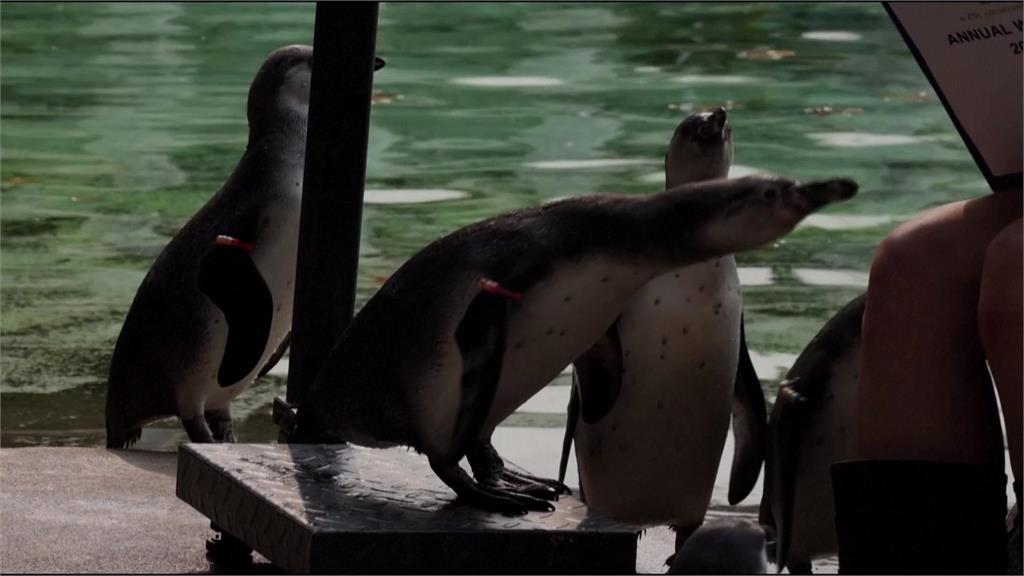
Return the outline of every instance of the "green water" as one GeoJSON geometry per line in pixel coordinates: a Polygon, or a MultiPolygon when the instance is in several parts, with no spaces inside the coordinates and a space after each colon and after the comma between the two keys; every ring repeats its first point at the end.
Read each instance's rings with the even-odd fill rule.
{"type": "MultiPolygon", "coordinates": [[[[688,112],[722,104],[729,107],[739,168],[767,171],[805,179],[843,175],[859,180],[862,192],[853,202],[837,206],[772,247],[739,255],[746,304],[747,336],[769,390],[789,361],[838,307],[861,290],[874,247],[889,229],[927,206],[988,192],[986,186],[941,106],[879,4],[718,4],[508,4],[382,5],[377,48],[389,65],[376,76],[367,178],[369,188],[401,191],[367,195],[358,300],[364,303],[386,276],[429,240],[480,218],[562,196],[609,191],[643,194],[659,189],[660,159],[676,122],[688,112]],[[454,198],[426,203],[418,189],[448,189],[454,198]]],[[[113,343],[140,279],[164,244],[226,178],[246,142],[245,100],[248,84],[266,53],[284,44],[312,42],[313,5],[126,4],[34,5],[0,4],[0,186],[0,358],[3,445],[101,444],[106,371],[113,343]]],[[[234,404],[241,440],[271,440],[269,405],[284,383],[273,376],[259,381],[234,404]]],[[[559,426],[560,415],[524,408],[507,425],[559,426]]]]}

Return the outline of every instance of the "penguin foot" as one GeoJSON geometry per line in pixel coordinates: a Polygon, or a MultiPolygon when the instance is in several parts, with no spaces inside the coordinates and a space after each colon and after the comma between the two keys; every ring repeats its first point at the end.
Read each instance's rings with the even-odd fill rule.
{"type": "Polygon", "coordinates": [[[190,442],[197,443],[213,443],[214,439],[213,435],[205,417],[201,415],[196,417],[180,420],[188,435],[190,442]]]}
{"type": "Polygon", "coordinates": [[[555,491],[556,495],[568,495],[572,493],[571,489],[565,484],[555,479],[544,478],[535,476],[525,473],[518,472],[507,468],[502,468],[499,477],[507,481],[514,482],[539,484],[555,491]]]}
{"type": "Polygon", "coordinates": [[[796,561],[787,563],[786,567],[789,573],[794,575],[799,574],[813,574],[812,563],[808,560],[803,561],[796,561]]]}
{"type": "Polygon", "coordinates": [[[502,472],[495,474],[488,474],[482,477],[477,477],[477,481],[484,487],[504,493],[511,493],[549,501],[557,501],[559,494],[554,488],[524,479],[516,478],[512,473],[506,474],[502,472]]]}
{"type": "Polygon", "coordinates": [[[442,480],[458,494],[459,498],[470,504],[486,509],[509,515],[522,515],[529,511],[553,511],[555,507],[545,500],[513,491],[482,485],[469,476],[458,464],[448,464],[431,461],[430,466],[438,476],[442,480]]]}
{"type": "MultiPolygon", "coordinates": [[[[488,499],[495,500],[511,500],[521,507],[521,512],[516,513],[523,514],[529,511],[548,512],[552,512],[556,509],[547,498],[537,497],[524,492],[517,488],[497,487],[485,484],[478,484],[481,490],[488,494],[488,499]]],[[[479,502],[483,507],[492,508],[487,501],[479,502]]]]}
{"type": "Polygon", "coordinates": [[[235,443],[236,439],[233,430],[232,418],[227,408],[209,411],[204,412],[204,417],[211,432],[213,440],[217,442],[228,443],[235,443]]]}
{"type": "Polygon", "coordinates": [[[491,443],[488,441],[479,443],[467,452],[467,457],[476,479],[484,485],[494,489],[526,495],[537,498],[554,501],[563,493],[571,493],[568,487],[557,480],[542,478],[507,468],[504,462],[491,443]]]}
{"type": "Polygon", "coordinates": [[[495,487],[551,501],[557,501],[562,494],[570,492],[568,488],[555,480],[540,478],[505,468],[487,472],[483,478],[478,478],[482,483],[489,486],[493,484],[495,487]]]}

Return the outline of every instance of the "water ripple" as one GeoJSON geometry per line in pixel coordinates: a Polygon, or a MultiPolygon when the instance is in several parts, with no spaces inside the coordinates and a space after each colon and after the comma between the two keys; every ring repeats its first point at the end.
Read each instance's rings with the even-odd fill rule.
{"type": "Polygon", "coordinates": [[[863,147],[900,146],[924,143],[936,140],[931,136],[918,136],[902,134],[882,134],[858,132],[825,132],[823,133],[810,133],[806,135],[821,144],[829,146],[858,148],[863,147]]]}
{"type": "Polygon", "coordinates": [[[802,39],[836,42],[851,42],[861,40],[862,36],[858,33],[846,31],[812,31],[801,34],[802,39]]]}
{"type": "Polygon", "coordinates": [[[366,189],[364,196],[364,203],[376,205],[391,204],[411,204],[437,202],[461,199],[469,196],[468,192],[444,189],[366,189]]]}
{"type": "Polygon", "coordinates": [[[494,87],[498,88],[507,87],[545,87],[558,86],[563,84],[562,80],[553,77],[533,76],[481,76],[479,77],[461,77],[453,79],[452,83],[465,86],[484,87],[494,87]]]}
{"type": "Polygon", "coordinates": [[[760,80],[754,77],[737,75],[713,75],[692,74],[688,75],[684,75],[673,78],[672,81],[677,83],[692,84],[706,84],[729,85],[744,84],[756,82],[760,80]]]}
{"type": "Polygon", "coordinates": [[[616,158],[598,159],[562,160],[539,161],[526,163],[525,166],[545,170],[568,170],[623,167],[642,165],[650,165],[660,163],[656,160],[616,158]]]}
{"type": "Polygon", "coordinates": [[[897,219],[891,215],[859,215],[837,214],[811,214],[800,225],[829,230],[851,230],[875,228],[892,222],[897,219]]]}
{"type": "Polygon", "coordinates": [[[793,275],[801,282],[808,285],[819,286],[844,286],[864,288],[868,286],[868,273],[863,271],[853,270],[839,270],[808,268],[794,268],[792,271],[793,275]]]}
{"type": "Polygon", "coordinates": [[[771,268],[767,267],[739,267],[737,271],[740,283],[743,287],[756,286],[762,286],[774,284],[774,276],[771,268]]]}

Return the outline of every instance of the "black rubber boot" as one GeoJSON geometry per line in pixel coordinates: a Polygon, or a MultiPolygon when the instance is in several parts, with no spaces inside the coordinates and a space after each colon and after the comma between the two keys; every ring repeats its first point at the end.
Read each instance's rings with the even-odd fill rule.
{"type": "Polygon", "coordinates": [[[831,468],[840,573],[887,574],[1003,574],[1006,567],[1006,477],[1001,468],[953,463],[914,461],[852,461],[834,464],[831,468]]]}

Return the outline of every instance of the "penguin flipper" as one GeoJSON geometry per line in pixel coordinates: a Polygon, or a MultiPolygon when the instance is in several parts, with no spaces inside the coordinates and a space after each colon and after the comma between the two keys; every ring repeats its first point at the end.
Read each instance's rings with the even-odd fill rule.
{"type": "Polygon", "coordinates": [[[799,449],[802,432],[812,409],[807,398],[795,391],[788,385],[782,385],[778,391],[771,418],[772,426],[770,434],[770,460],[766,467],[766,472],[771,474],[771,478],[766,478],[766,487],[760,515],[772,519],[775,529],[775,562],[780,572],[787,563],[792,529],[796,479],[799,462],[799,449]]]}
{"type": "Polygon", "coordinates": [[[293,332],[289,331],[278,346],[274,353],[270,356],[258,375],[257,378],[261,378],[270,372],[278,363],[290,346],[293,332]]]}
{"type": "Polygon", "coordinates": [[[262,356],[270,333],[273,314],[273,301],[271,292],[248,252],[236,247],[217,244],[203,258],[199,265],[198,286],[224,314],[228,328],[228,336],[218,373],[219,383],[223,388],[237,383],[254,369],[262,356]]]}
{"type": "Polygon", "coordinates": [[[580,404],[577,386],[577,375],[574,369],[569,402],[567,406],[567,419],[559,465],[558,482],[564,483],[570,453],[579,416],[579,408],[580,404]]]}
{"type": "Polygon", "coordinates": [[[454,434],[454,443],[461,455],[465,454],[475,443],[492,405],[500,376],[505,346],[508,303],[500,296],[482,291],[470,303],[455,333],[457,343],[462,360],[461,391],[459,412],[454,434]]]}
{"type": "Polygon", "coordinates": [[[765,444],[767,436],[767,413],[763,391],[759,378],[753,365],[745,339],[744,321],[741,314],[740,325],[740,346],[732,407],[732,426],[735,442],[735,447],[730,476],[728,499],[730,505],[735,505],[748,496],[756,483],[765,455],[765,444]]]}
{"type": "Polygon", "coordinates": [[[462,498],[482,507],[506,513],[523,513],[527,510],[552,511],[553,507],[545,500],[494,485],[489,486],[469,477],[457,464],[462,456],[473,453],[490,442],[480,442],[479,436],[492,405],[501,372],[505,345],[508,302],[502,295],[482,290],[469,305],[455,333],[457,343],[462,359],[461,395],[459,411],[453,436],[454,457],[447,460],[431,459],[431,466],[437,475],[462,498]]]}
{"type": "Polygon", "coordinates": [[[618,328],[620,320],[616,319],[603,336],[578,358],[574,362],[574,383],[579,399],[581,417],[585,423],[592,424],[597,422],[611,411],[620,393],[623,369],[622,347],[618,328]]]}

